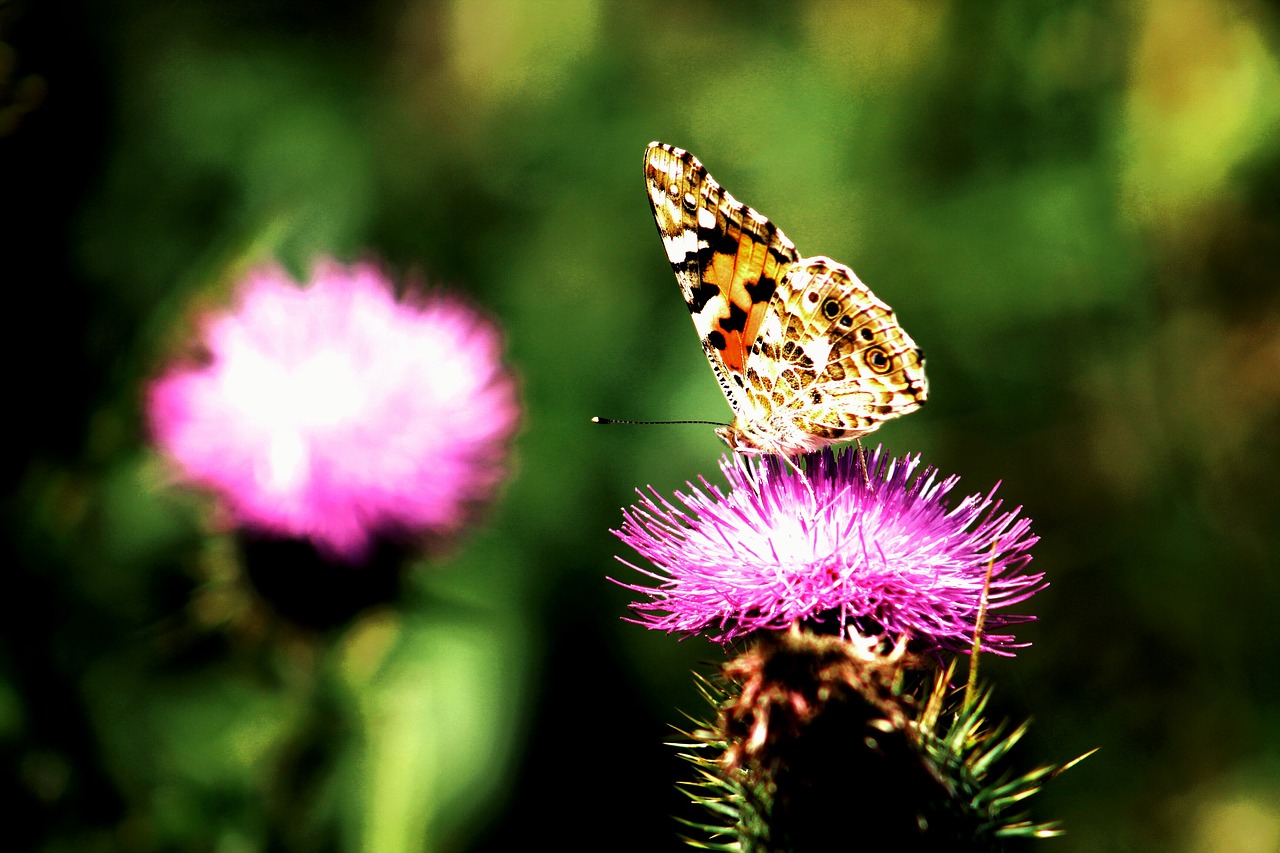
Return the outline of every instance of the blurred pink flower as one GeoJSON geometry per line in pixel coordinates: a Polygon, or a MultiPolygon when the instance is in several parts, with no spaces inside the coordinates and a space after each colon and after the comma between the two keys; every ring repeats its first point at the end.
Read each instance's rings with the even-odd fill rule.
{"type": "Polygon", "coordinates": [[[310,540],[320,551],[352,563],[365,557],[374,537],[384,533],[448,536],[467,520],[469,509],[488,498],[504,476],[507,447],[520,415],[514,380],[501,364],[501,336],[496,326],[459,298],[438,293],[397,298],[389,279],[372,263],[343,266],[328,259],[318,263],[307,286],[300,287],[277,265],[252,270],[237,289],[234,309],[203,319],[201,342],[209,357],[199,366],[174,365],[150,386],[145,404],[155,443],[178,467],[182,480],[215,492],[240,526],[261,532],[310,540]]]}

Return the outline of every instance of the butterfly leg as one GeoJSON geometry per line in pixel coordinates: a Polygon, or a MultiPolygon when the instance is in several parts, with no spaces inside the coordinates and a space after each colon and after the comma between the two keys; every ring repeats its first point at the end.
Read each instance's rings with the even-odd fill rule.
{"type": "Polygon", "coordinates": [[[797,474],[804,486],[813,504],[816,511],[819,507],[817,497],[812,485],[811,476],[807,470],[808,465],[803,469],[789,456],[783,454],[779,454],[789,467],[797,474]]]}
{"type": "Polygon", "coordinates": [[[805,468],[801,468],[791,456],[781,452],[772,452],[756,448],[736,450],[736,452],[746,456],[771,457],[779,459],[794,472],[803,484],[805,489],[813,503],[813,507],[818,508],[817,498],[809,474],[805,468]]]}

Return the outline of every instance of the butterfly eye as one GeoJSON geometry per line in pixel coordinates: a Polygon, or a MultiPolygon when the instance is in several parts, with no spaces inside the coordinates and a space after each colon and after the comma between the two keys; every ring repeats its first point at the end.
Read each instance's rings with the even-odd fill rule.
{"type": "Polygon", "coordinates": [[[891,362],[887,355],[879,348],[868,349],[865,359],[872,370],[878,373],[883,373],[887,372],[890,366],[891,362]]]}

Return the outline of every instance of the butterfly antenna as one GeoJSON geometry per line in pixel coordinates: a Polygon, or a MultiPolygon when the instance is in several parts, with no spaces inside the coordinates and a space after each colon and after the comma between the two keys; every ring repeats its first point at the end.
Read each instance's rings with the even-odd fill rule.
{"type": "Polygon", "coordinates": [[[726,427],[731,425],[726,423],[702,420],[647,421],[622,420],[596,416],[590,419],[592,423],[601,424],[658,425],[701,424],[726,427]]]}

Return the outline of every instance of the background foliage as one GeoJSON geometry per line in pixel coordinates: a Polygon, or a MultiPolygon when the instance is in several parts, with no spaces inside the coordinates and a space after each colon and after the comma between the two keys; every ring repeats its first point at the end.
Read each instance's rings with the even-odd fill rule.
{"type": "Polygon", "coordinates": [[[1051,579],[1017,660],[986,664],[1003,713],[1036,721],[1014,758],[1024,767],[1102,749],[1036,799],[1034,815],[1067,821],[1058,851],[1280,850],[1280,679],[1276,679],[1280,430],[1280,7],[1260,0],[891,0],[664,4],[649,0],[383,0],[355,5],[284,0],[25,2],[0,2],[0,152],[9,444],[4,466],[6,618],[0,621],[0,739],[8,847],[43,850],[501,850],[538,838],[566,849],[676,849],[677,779],[688,773],[664,742],[684,711],[703,711],[688,670],[721,654],[701,639],[680,643],[627,624],[611,528],[638,485],[667,490],[714,470],[718,444],[709,427],[591,428],[589,416],[725,418],[727,410],[701,355],[651,220],[641,180],[641,151],[652,138],[691,148],[732,192],[776,220],[804,252],[844,259],[891,304],[929,357],[930,404],[877,434],[894,452],[918,452],[974,492],[993,486],[1037,520],[1037,566],[1051,579]],[[164,490],[139,417],[140,388],[246,264],[276,254],[301,272],[316,252],[377,259],[470,294],[503,323],[528,410],[514,479],[480,531],[418,572],[406,601],[320,638],[279,625],[236,584],[236,555],[203,523],[198,501],[164,490]]]}

